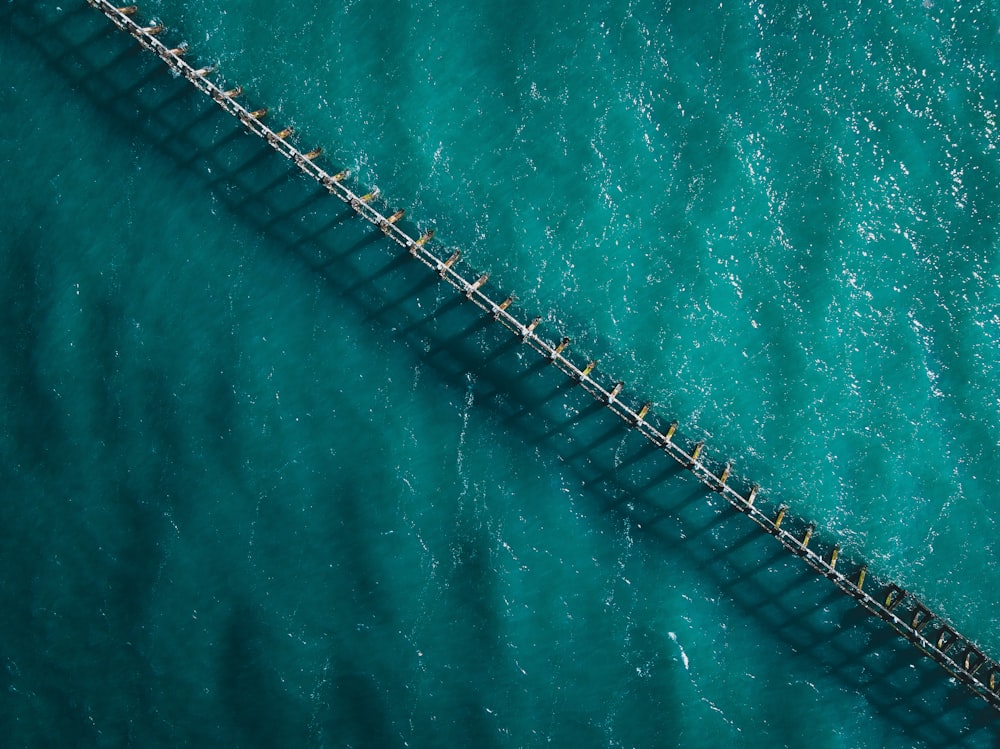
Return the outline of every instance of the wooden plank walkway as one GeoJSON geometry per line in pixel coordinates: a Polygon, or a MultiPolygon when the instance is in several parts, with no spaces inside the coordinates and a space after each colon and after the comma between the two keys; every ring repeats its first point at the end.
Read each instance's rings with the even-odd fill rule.
{"type": "Polygon", "coordinates": [[[783,527],[788,508],[782,503],[771,516],[757,505],[758,489],[754,484],[745,496],[729,484],[731,462],[716,474],[704,460],[704,442],[683,446],[678,441],[676,421],[660,427],[650,415],[651,403],[635,408],[622,401],[623,382],[604,385],[595,377],[595,361],[580,366],[567,357],[568,338],[552,343],[535,333],[542,318],[519,318],[512,310],[513,296],[493,297],[484,291],[489,274],[465,275],[459,268],[459,251],[444,257],[433,252],[432,230],[414,239],[397,224],[404,214],[402,210],[386,215],[374,206],[377,190],[362,194],[345,185],[348,172],[330,173],[314,162],[322,150],[302,151],[290,142],[291,127],[276,131],[263,122],[267,109],[252,110],[237,101],[243,88],[225,90],[208,79],[214,68],[196,68],[184,59],[188,45],[169,47],[157,38],[164,26],[155,20],[143,27],[136,19],[137,6],[117,7],[106,0],[86,0],[118,28],[134,37],[143,47],[161,58],[171,70],[184,78],[330,192],[443,279],[494,320],[506,328],[620,418],[630,428],[637,430],[655,447],[687,469],[705,485],[815,571],[884,622],[971,691],[1000,711],[1000,665],[910,593],[893,584],[880,585],[876,596],[864,588],[868,567],[854,564],[849,574],[838,568],[839,546],[835,545],[819,550],[810,544],[814,526],[808,525],[801,538],[783,527]]]}

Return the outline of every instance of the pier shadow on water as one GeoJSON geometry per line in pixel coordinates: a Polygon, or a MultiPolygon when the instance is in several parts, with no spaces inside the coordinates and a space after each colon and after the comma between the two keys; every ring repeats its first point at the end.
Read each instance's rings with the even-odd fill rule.
{"type": "MultiPolygon", "coordinates": [[[[471,380],[478,409],[494,421],[502,437],[551,455],[551,464],[584,490],[596,522],[611,525],[625,517],[649,549],[687,573],[703,576],[786,655],[790,671],[816,672],[864,695],[877,715],[922,746],[948,747],[995,738],[995,711],[949,679],[941,669],[792,556],[645,440],[497,325],[491,324],[481,313],[311,181],[182,80],[172,79],[163,66],[87,7],[48,19],[40,8],[26,5],[9,24],[22,52],[39,55],[79,93],[105,114],[108,131],[147,144],[230,212],[234,222],[253,227],[276,253],[292,256],[322,278],[331,294],[350,303],[374,335],[391,339],[406,355],[432,369],[451,401],[461,402],[471,380]]],[[[234,662],[243,661],[256,638],[234,627],[231,646],[234,662]]],[[[356,691],[347,683],[337,688],[351,695],[356,691]]]]}

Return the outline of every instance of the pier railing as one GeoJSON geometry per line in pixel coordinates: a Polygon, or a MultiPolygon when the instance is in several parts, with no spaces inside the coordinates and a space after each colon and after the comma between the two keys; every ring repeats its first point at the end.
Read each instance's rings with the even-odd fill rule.
{"type": "Polygon", "coordinates": [[[580,366],[567,355],[568,337],[551,343],[536,332],[542,317],[521,317],[512,310],[513,295],[495,297],[484,291],[489,273],[467,275],[459,269],[460,250],[442,256],[434,251],[433,229],[415,238],[398,226],[404,210],[385,214],[375,206],[379,191],[358,192],[346,185],[348,171],[330,172],[315,163],[322,150],[318,148],[304,152],[291,142],[292,128],[274,129],[265,124],[266,108],[250,109],[237,99],[244,93],[241,87],[224,89],[209,78],[215,67],[196,68],[184,58],[189,49],[184,42],[170,48],[157,37],[166,29],[156,20],[142,26],[137,20],[137,6],[118,7],[106,0],[87,0],[118,28],[134,37],[139,43],[259,137],[410,254],[564,374],[662,452],[690,471],[698,480],[817,572],[886,624],[970,690],[1000,711],[1000,664],[909,592],[894,584],[879,585],[875,594],[866,589],[867,565],[853,564],[849,573],[838,567],[839,545],[809,546],[815,526],[807,525],[802,535],[792,534],[783,525],[789,508],[783,503],[770,514],[757,505],[758,487],[754,483],[745,495],[729,484],[732,463],[726,463],[717,474],[704,460],[704,442],[681,445],[676,420],[664,425],[650,415],[651,403],[635,408],[622,400],[623,382],[597,379],[594,360],[580,366]]]}

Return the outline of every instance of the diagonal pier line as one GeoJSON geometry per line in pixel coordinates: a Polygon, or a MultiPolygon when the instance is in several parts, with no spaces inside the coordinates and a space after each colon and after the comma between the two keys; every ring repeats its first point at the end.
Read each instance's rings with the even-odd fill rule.
{"type": "Polygon", "coordinates": [[[348,172],[330,173],[314,162],[322,149],[304,152],[288,141],[292,128],[277,131],[262,122],[267,109],[250,110],[237,101],[243,87],[225,90],[207,78],[215,67],[196,68],[185,60],[186,43],[170,48],[156,37],[165,27],[155,20],[145,27],[136,22],[137,6],[117,7],[107,0],[86,0],[118,28],[135,38],[143,48],[158,56],[172,72],[183,77],[310,177],[446,282],[566,376],[652,444],[689,471],[708,489],[719,494],[731,507],[747,516],[764,532],[775,537],[782,546],[884,623],[971,691],[1000,711],[1000,664],[915,597],[893,583],[884,584],[878,597],[864,589],[868,566],[856,565],[849,576],[836,567],[840,552],[838,544],[821,554],[809,546],[814,526],[809,525],[801,538],[782,527],[788,508],[782,503],[773,518],[755,504],[759,488],[755,483],[745,497],[728,483],[731,462],[717,475],[702,459],[703,441],[685,449],[674,440],[677,424],[673,421],[664,432],[647,419],[651,403],[635,409],[620,399],[623,383],[617,381],[610,389],[591,376],[597,364],[591,361],[581,368],[563,352],[570,343],[565,337],[553,345],[534,331],[543,318],[522,319],[509,311],[515,297],[509,296],[498,302],[483,290],[489,274],[468,277],[458,270],[459,250],[443,259],[429,247],[433,230],[414,238],[397,225],[405,211],[385,215],[373,205],[378,190],[360,194],[344,184],[348,172]]]}

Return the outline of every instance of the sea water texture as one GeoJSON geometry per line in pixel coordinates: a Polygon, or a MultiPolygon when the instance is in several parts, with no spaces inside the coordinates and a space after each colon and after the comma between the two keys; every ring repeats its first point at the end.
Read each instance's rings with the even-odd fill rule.
{"type": "MultiPolygon", "coordinates": [[[[991,747],[998,741],[995,713],[705,490],[319,188],[79,0],[6,0],[0,10],[0,268],[0,471],[3,518],[0,528],[0,732],[7,746],[374,746],[991,747]]],[[[477,2],[150,0],[139,11],[228,85],[243,85],[249,101],[361,186],[381,188],[386,203],[491,279],[551,339],[570,335],[572,355],[627,383],[624,395],[679,423],[686,439],[706,439],[709,458],[734,461],[734,481],[760,483],[762,501],[817,523],[816,538],[910,589],[997,657],[997,534],[1000,511],[1000,270],[998,266],[1000,9],[996,2],[477,2]]]]}

